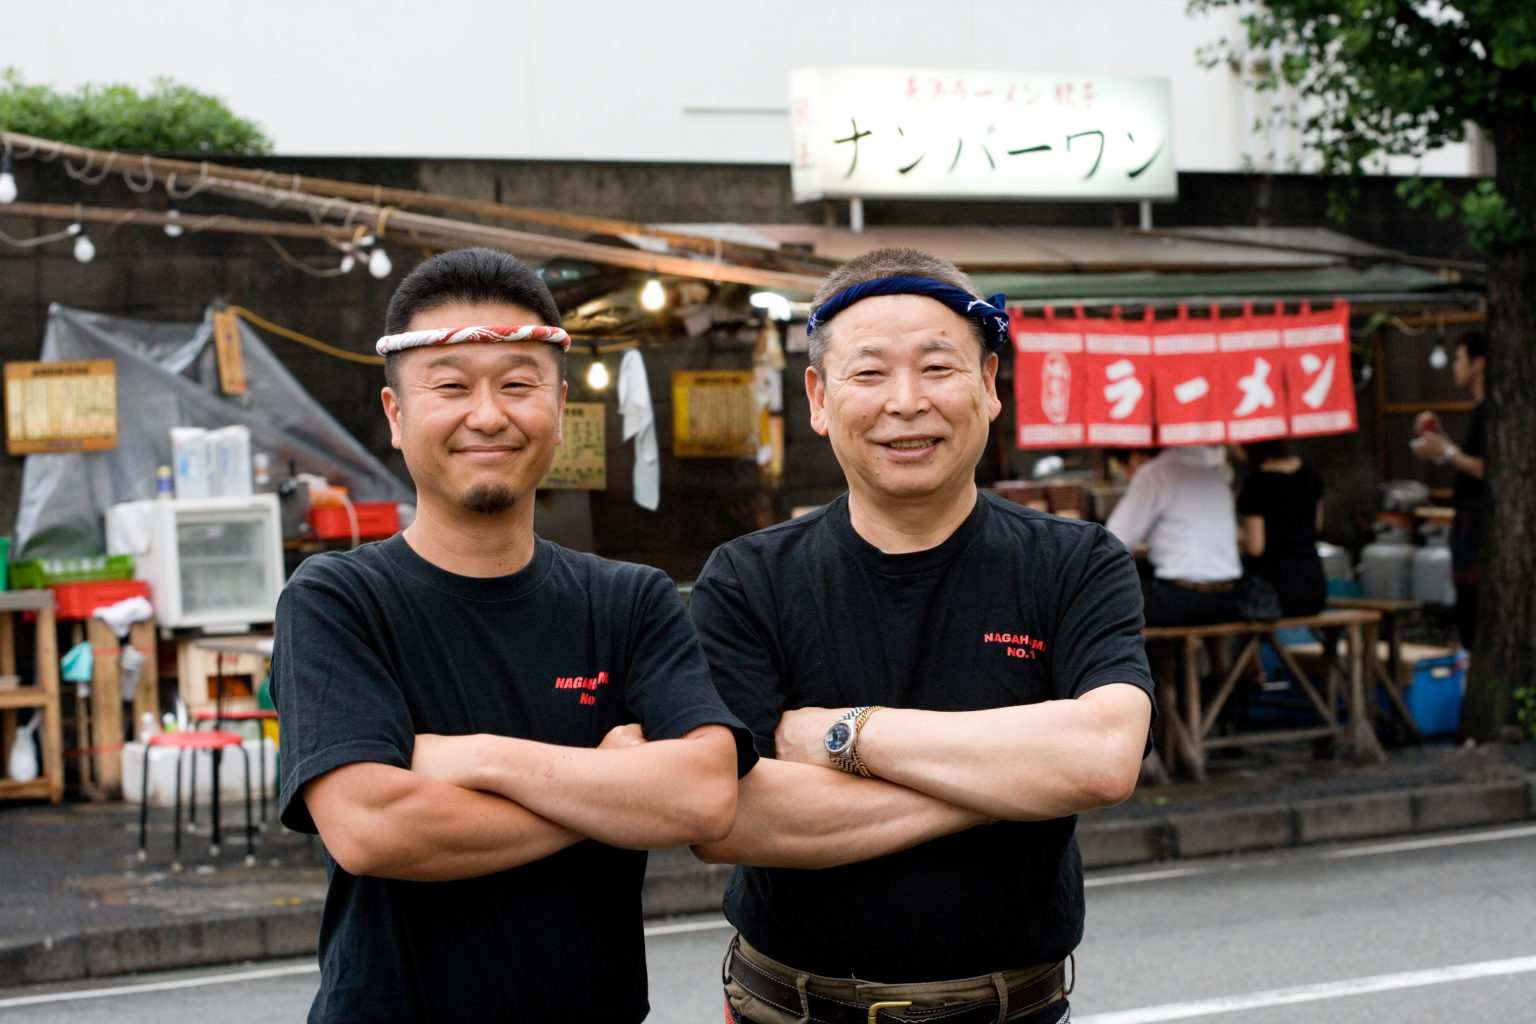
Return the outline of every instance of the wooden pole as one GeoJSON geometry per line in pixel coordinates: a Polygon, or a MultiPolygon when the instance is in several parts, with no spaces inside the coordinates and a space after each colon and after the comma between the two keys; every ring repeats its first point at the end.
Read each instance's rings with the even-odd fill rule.
{"type": "Polygon", "coordinates": [[[543,210],[443,194],[226,166],[222,165],[96,150],[11,132],[0,132],[0,144],[8,144],[17,157],[45,160],[64,159],[85,165],[80,174],[103,175],[114,170],[127,176],[176,175],[178,188],[199,190],[214,179],[251,184],[281,192],[300,192],[323,197],[335,197],[365,201],[377,207],[453,212],[473,216],[486,216],[583,232],[610,235],[644,235],[722,259],[729,255],[735,262],[766,261],[769,268],[790,264],[820,278],[831,265],[819,260],[785,260],[775,248],[697,236],[633,222],[551,210],[543,210]]]}

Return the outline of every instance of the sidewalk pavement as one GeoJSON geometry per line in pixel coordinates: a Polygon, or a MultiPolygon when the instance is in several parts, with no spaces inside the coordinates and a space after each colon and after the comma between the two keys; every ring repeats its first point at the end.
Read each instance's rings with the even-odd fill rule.
{"type": "MultiPolygon", "coordinates": [[[[220,854],[209,857],[206,832],[185,839],[185,871],[172,873],[171,809],[151,807],[148,860],[136,861],[138,809],[125,803],[0,804],[0,988],[249,960],[314,954],[326,879],[318,841],[271,825],[258,835],[254,864],[245,863],[243,827],[228,828],[220,854]]],[[[1529,741],[1464,747],[1435,743],[1391,749],[1385,765],[1313,760],[1307,744],[1274,744],[1210,762],[1208,780],[1141,788],[1123,806],[1082,814],[1078,834],[1086,867],[1099,868],[1536,819],[1536,745],[1529,741]]],[[[717,910],[728,868],[699,864],[683,849],[653,853],[643,895],[647,917],[717,910]]],[[[239,809],[226,806],[226,821],[241,822],[239,809]]]]}

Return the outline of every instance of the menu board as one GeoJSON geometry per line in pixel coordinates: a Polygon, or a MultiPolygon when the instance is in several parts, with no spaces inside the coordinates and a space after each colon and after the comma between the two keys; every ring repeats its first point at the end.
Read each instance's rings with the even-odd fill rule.
{"type": "Polygon", "coordinates": [[[674,424],[673,450],[676,457],[739,457],[756,452],[759,430],[759,411],[751,389],[754,375],[751,370],[712,370],[708,371],[674,371],[672,377],[674,424]]]}
{"type": "Polygon", "coordinates": [[[566,403],[561,425],[562,439],[555,451],[550,467],[538,486],[546,489],[585,490],[606,490],[605,407],[604,403],[566,403]]]}
{"type": "Polygon", "coordinates": [[[7,454],[20,455],[45,452],[115,449],[117,441],[117,417],[115,363],[110,359],[80,361],[11,362],[4,365],[6,444],[7,454]]]}

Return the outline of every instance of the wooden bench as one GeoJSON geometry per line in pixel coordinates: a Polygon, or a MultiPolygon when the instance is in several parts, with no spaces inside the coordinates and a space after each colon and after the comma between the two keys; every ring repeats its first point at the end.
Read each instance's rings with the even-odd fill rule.
{"type": "Polygon", "coordinates": [[[1367,628],[1373,641],[1381,617],[1378,611],[1363,609],[1328,609],[1316,615],[1265,622],[1228,622],[1197,626],[1148,627],[1143,630],[1153,665],[1161,727],[1158,738],[1158,752],[1167,770],[1178,770],[1181,764],[1195,779],[1205,779],[1208,750],[1221,747],[1326,738],[1342,744],[1355,760],[1386,759],[1374,730],[1372,709],[1367,703],[1366,668],[1367,628]],[[1221,712],[1264,642],[1271,646],[1319,717],[1317,726],[1211,735],[1221,712]],[[1288,628],[1306,628],[1318,632],[1325,651],[1337,650],[1340,638],[1345,642],[1344,687],[1340,687],[1340,668],[1335,658],[1323,658],[1317,674],[1306,673],[1276,634],[1288,628]],[[1237,637],[1242,645],[1213,694],[1202,693],[1198,651],[1207,639],[1237,637]],[[1347,721],[1340,720],[1339,703],[1341,695],[1348,711],[1347,721]]]}

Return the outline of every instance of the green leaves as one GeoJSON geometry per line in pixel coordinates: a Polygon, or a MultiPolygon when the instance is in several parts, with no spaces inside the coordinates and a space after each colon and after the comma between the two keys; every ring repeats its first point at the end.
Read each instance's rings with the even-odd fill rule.
{"type": "Polygon", "coordinates": [[[255,123],[235,116],[220,100],[165,78],[154,79],[151,90],[143,95],[128,85],[87,85],[72,94],[59,93],[47,87],[26,84],[14,68],[0,74],[0,129],[97,149],[179,153],[266,154],[273,146],[255,123]]]}
{"type": "MultiPolygon", "coordinates": [[[[1347,184],[1330,194],[1330,214],[1339,219],[1353,199],[1350,181],[1389,156],[1419,157],[1446,144],[1465,140],[1469,121],[1487,127],[1512,108],[1536,106],[1536,7],[1527,0],[1459,0],[1453,5],[1424,0],[1264,0],[1254,5],[1238,0],[1189,0],[1187,12],[1200,15],[1225,7],[1241,7],[1244,39],[1225,39],[1200,51],[1198,59],[1208,65],[1223,57],[1246,70],[1250,86],[1278,98],[1269,118],[1297,126],[1320,172],[1344,176],[1347,184]]],[[[1519,243],[1525,234],[1521,215],[1488,180],[1456,196],[1439,183],[1413,181],[1398,190],[1414,207],[1429,202],[1440,216],[1458,216],[1470,229],[1473,243],[1484,249],[1519,243]]]]}

